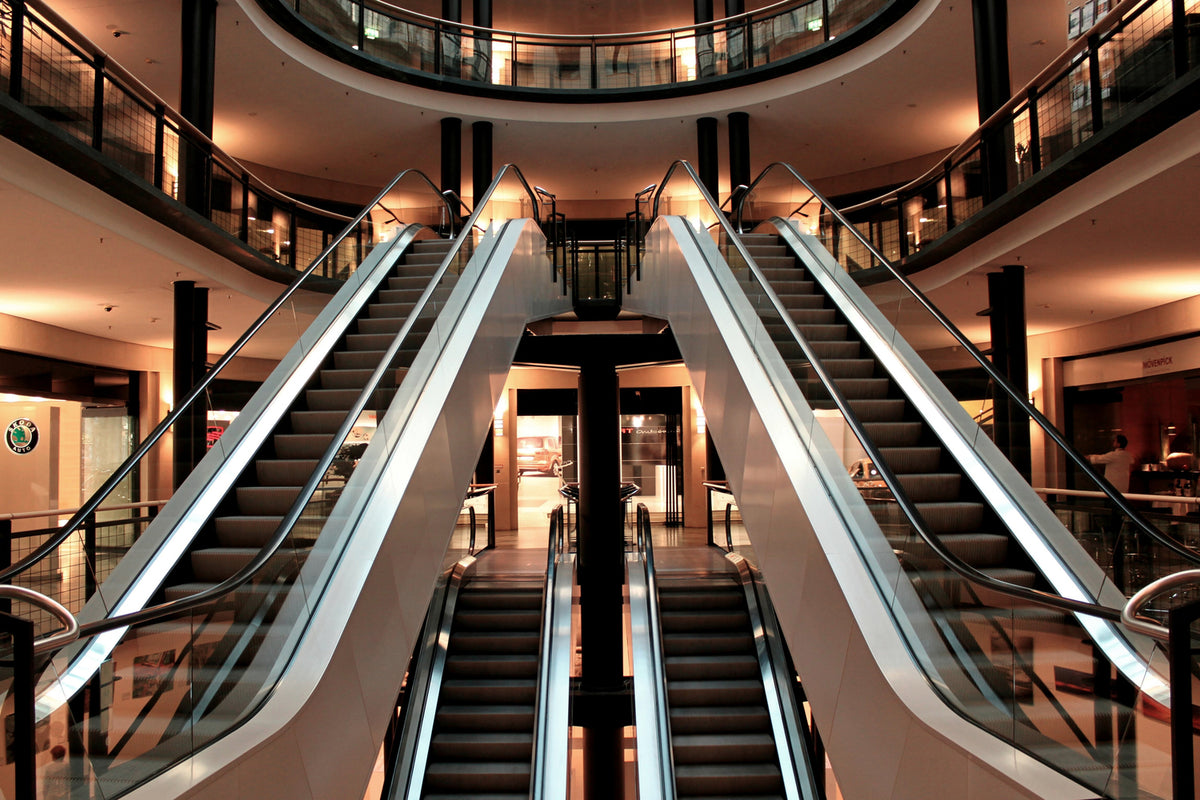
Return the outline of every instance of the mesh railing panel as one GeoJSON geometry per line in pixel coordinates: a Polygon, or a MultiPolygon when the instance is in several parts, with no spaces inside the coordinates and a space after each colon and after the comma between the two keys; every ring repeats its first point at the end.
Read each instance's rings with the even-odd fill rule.
{"type": "Polygon", "coordinates": [[[80,140],[91,143],[93,135],[94,68],[91,63],[70,47],[26,17],[24,28],[23,77],[23,102],[80,140]]]}
{"type": "Polygon", "coordinates": [[[155,178],[155,141],[156,119],[154,113],[131,95],[122,87],[107,79],[104,83],[104,108],[102,152],[149,183],[153,183],[155,178]]]}

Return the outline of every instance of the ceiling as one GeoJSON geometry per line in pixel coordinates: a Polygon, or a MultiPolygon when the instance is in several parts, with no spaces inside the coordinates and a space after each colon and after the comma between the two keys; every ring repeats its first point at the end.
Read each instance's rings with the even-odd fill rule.
{"type": "MultiPolygon", "coordinates": [[[[740,109],[750,114],[751,159],[755,171],[773,161],[787,161],[818,182],[846,191],[911,178],[977,126],[970,4],[967,0],[923,0],[892,28],[851,52],[807,71],[741,89],[676,99],[608,104],[551,104],[480,99],[404,86],[356,71],[300,45],[268,21],[253,0],[227,0],[218,5],[215,140],[230,156],[284,172],[339,182],[346,194],[366,199],[398,169],[415,166],[439,175],[439,120],[446,115],[494,121],[494,164],[518,163],[531,183],[548,187],[567,203],[589,200],[628,202],[639,188],[657,181],[674,158],[695,159],[697,117],[718,116],[723,140],[725,113],[740,109]]],[[[1187,220],[1197,218],[1196,161],[1185,143],[1172,151],[1181,165],[1161,164],[1134,182],[1109,179],[1102,192],[1080,193],[1057,214],[1055,228],[1001,233],[923,277],[939,303],[975,337],[987,337],[975,312],[986,306],[985,282],[974,274],[1006,262],[1027,264],[1030,331],[1054,330],[1121,315],[1198,293],[1187,220]],[[1129,287],[1131,269],[1155,279],[1129,287]]],[[[75,244],[71,237],[45,235],[19,257],[63,266],[62,271],[29,269],[21,293],[52,295],[55,302],[32,307],[13,294],[0,301],[0,312],[105,337],[165,346],[166,290],[174,276],[173,250],[132,239],[121,253],[75,244]],[[88,263],[97,283],[69,278],[79,262],[88,263]],[[104,303],[126,310],[130,322],[117,324],[104,303]]],[[[158,0],[53,0],[54,8],[173,106],[179,95],[179,5],[158,0]]],[[[1060,2],[1009,0],[1012,84],[1020,87],[1065,47],[1066,14],[1060,2]]],[[[24,201],[19,183],[0,184],[1,234],[11,242],[39,226],[102,238],[87,207],[75,212],[24,201]]],[[[191,274],[228,296],[213,349],[224,346],[263,305],[273,289],[201,264],[191,274]]],[[[660,28],[662,10],[673,8],[674,25],[690,22],[691,3],[588,4],[602,19],[619,5],[622,17],[660,28]]],[[[511,7],[549,12],[564,5],[542,0],[511,7]]],[[[464,143],[464,189],[471,173],[469,132],[464,143]]],[[[521,15],[496,8],[497,25],[521,15]]]]}

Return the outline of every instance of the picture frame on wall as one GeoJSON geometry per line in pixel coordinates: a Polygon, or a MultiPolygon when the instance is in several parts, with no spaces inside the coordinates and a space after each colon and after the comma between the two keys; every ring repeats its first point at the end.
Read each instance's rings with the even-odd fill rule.
{"type": "Polygon", "coordinates": [[[1078,38],[1082,31],[1082,8],[1075,8],[1069,13],[1068,30],[1068,39],[1071,40],[1078,38]]]}

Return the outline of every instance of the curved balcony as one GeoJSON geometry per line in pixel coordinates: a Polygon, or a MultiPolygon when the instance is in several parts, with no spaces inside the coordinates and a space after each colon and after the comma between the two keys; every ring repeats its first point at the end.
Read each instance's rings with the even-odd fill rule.
{"type": "Polygon", "coordinates": [[[877,34],[914,5],[917,0],[786,0],[761,9],[703,24],[663,30],[621,34],[569,35],[524,33],[472,26],[422,15],[378,0],[257,0],[274,19],[307,44],[357,68],[403,82],[462,93],[558,102],[600,102],[684,95],[733,87],[793,72],[824,61],[877,34]]]}
{"type": "MultiPolygon", "coordinates": [[[[1123,0],[1086,32],[1082,30],[1071,45],[934,168],[902,187],[842,211],[881,253],[910,273],[938,263],[1191,114],[1200,106],[1200,3],[1195,0],[1123,0]]],[[[767,169],[741,197],[736,211],[745,227],[774,215],[791,218],[806,231],[818,234],[846,269],[865,273],[858,278],[865,283],[888,279],[886,271],[874,266],[864,247],[783,170],[767,169]]]]}

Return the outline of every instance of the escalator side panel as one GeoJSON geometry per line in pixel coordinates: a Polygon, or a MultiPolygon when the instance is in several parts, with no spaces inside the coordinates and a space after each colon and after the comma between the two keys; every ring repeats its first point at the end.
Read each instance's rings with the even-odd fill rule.
{"type": "MultiPolygon", "coordinates": [[[[857,548],[858,530],[877,529],[833,448],[731,275],[724,287],[708,265],[724,263],[713,241],[695,234],[681,218],[661,218],[648,236],[643,277],[625,307],[669,321],[699,396],[774,599],[779,619],[823,736],[847,797],[1079,797],[1081,787],[958,717],[933,693],[898,630],[870,568],[857,548]],[[860,763],[863,752],[871,752],[871,769],[860,763]]],[[[911,593],[897,590],[899,602],[919,607],[911,593]]],[[[888,551],[876,563],[896,562],[888,551]]],[[[893,585],[902,577],[893,566],[893,585]]]]}
{"type": "Polygon", "coordinates": [[[343,540],[338,552],[325,552],[305,565],[336,566],[318,597],[306,598],[317,607],[289,668],[252,721],[128,796],[139,798],[172,796],[186,790],[189,797],[261,796],[265,798],[348,797],[363,796],[433,587],[442,569],[446,548],[506,374],[526,321],[568,310],[559,287],[549,282],[544,240],[531,221],[510,223],[478,250],[408,374],[422,380],[405,381],[379,425],[321,538],[325,541],[333,525],[342,530],[327,541],[343,540]]]}

